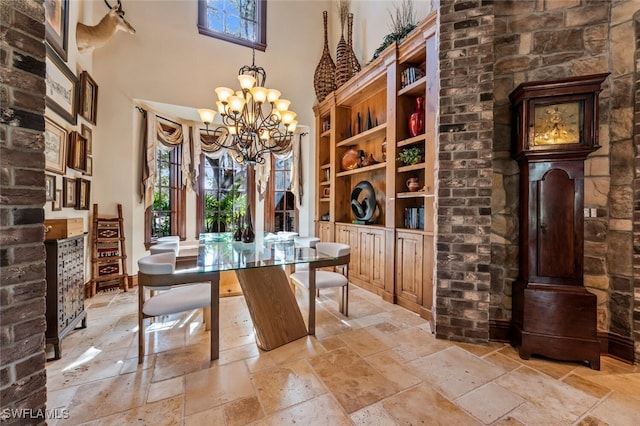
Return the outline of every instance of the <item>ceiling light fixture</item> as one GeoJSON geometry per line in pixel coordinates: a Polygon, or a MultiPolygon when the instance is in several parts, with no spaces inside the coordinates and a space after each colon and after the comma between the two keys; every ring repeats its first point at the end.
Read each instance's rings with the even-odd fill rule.
{"type": "Polygon", "coordinates": [[[280,98],[281,93],[277,90],[265,88],[266,72],[262,67],[255,66],[255,52],[254,50],[252,66],[246,65],[240,68],[238,75],[241,90],[237,91],[226,87],[219,87],[214,90],[218,97],[217,108],[222,120],[222,125],[209,129],[213,124],[216,111],[209,109],[197,109],[201,120],[206,126],[207,135],[213,134],[213,143],[219,147],[230,150],[238,162],[251,165],[265,163],[264,156],[270,153],[282,153],[289,150],[297,124],[295,112],[289,110],[290,101],[280,98]]]}

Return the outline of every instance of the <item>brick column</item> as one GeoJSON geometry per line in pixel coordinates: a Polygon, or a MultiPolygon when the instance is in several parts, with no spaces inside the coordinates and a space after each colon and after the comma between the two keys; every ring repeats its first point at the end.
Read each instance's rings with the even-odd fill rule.
{"type": "Polygon", "coordinates": [[[489,303],[491,250],[490,243],[491,221],[493,124],[493,65],[494,15],[492,2],[480,0],[442,0],[440,10],[440,123],[438,139],[439,144],[437,262],[436,334],[440,338],[481,343],[489,340],[489,303]]]}
{"type": "MultiPolygon", "coordinates": [[[[44,186],[44,137],[45,81],[44,12],[42,0],[12,0],[0,2],[0,82],[0,195],[0,343],[2,350],[0,361],[0,409],[44,409],[46,400],[46,379],[44,346],[45,320],[45,255],[43,241],[43,229],[45,193],[44,186]]],[[[25,419],[9,418],[2,424],[26,424],[25,419]]],[[[33,424],[39,420],[30,419],[33,424]]]]}

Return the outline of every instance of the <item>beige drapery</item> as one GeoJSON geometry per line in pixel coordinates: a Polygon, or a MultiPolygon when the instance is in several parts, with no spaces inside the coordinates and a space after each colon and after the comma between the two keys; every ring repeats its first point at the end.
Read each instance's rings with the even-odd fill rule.
{"type": "MultiPolygon", "coordinates": [[[[158,142],[173,149],[179,147],[182,151],[182,161],[181,168],[183,176],[183,184],[187,190],[197,192],[198,188],[197,181],[199,170],[201,152],[211,158],[218,158],[228,151],[224,148],[221,148],[211,142],[208,135],[196,123],[160,117],[152,109],[145,105],[144,109],[138,107],[141,111],[146,111],[146,131],[142,142],[144,146],[142,163],[143,171],[141,180],[144,197],[145,209],[153,205],[155,180],[157,176],[157,168],[156,155],[158,142]]],[[[305,134],[299,128],[288,151],[273,155],[280,159],[286,159],[293,155],[291,175],[291,190],[300,206],[302,202],[301,137],[305,134]]],[[[271,156],[267,155],[265,164],[255,166],[255,180],[257,191],[261,199],[264,197],[271,171],[271,156]]],[[[236,160],[231,150],[231,157],[236,160]]]]}

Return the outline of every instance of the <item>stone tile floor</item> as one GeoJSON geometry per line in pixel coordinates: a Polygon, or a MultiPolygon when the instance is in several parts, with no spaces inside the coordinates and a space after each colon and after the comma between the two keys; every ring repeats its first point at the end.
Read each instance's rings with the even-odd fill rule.
{"type": "MultiPolygon", "coordinates": [[[[201,310],[158,319],[146,325],[148,348],[144,364],[137,365],[137,291],[104,293],[88,300],[88,328],[74,331],[62,341],[63,358],[47,363],[48,409],[68,409],[69,418],[48,424],[135,425],[414,425],[638,425],[640,421],[640,368],[603,356],[601,371],[594,371],[583,365],[542,359],[521,360],[511,346],[500,343],[480,346],[435,340],[428,322],[410,312],[356,287],[352,287],[348,319],[337,312],[337,293],[326,289],[317,303],[317,333],[266,353],[256,347],[250,316],[243,297],[221,298],[221,359],[209,365],[209,334],[204,331],[201,310]]],[[[305,294],[298,289],[298,299],[306,318],[305,294]]]]}

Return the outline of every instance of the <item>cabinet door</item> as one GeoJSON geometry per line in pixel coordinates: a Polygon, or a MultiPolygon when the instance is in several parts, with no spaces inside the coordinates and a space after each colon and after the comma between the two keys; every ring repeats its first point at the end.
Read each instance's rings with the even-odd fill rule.
{"type": "Polygon", "coordinates": [[[417,304],[422,304],[423,272],[423,246],[422,235],[402,232],[397,232],[397,239],[396,270],[396,296],[400,299],[417,304]]]}
{"type": "Polygon", "coordinates": [[[359,245],[359,257],[357,267],[357,277],[379,288],[384,289],[385,257],[385,239],[384,230],[360,229],[358,235],[359,245]]]}
{"type": "Polygon", "coordinates": [[[345,225],[336,225],[336,242],[346,244],[350,246],[350,262],[349,264],[350,276],[357,276],[358,261],[360,254],[360,248],[359,244],[358,231],[356,227],[345,225]]]}
{"type": "Polygon", "coordinates": [[[327,222],[319,222],[318,225],[318,232],[317,234],[321,241],[326,242],[330,242],[332,241],[331,234],[331,224],[327,222]]]}

